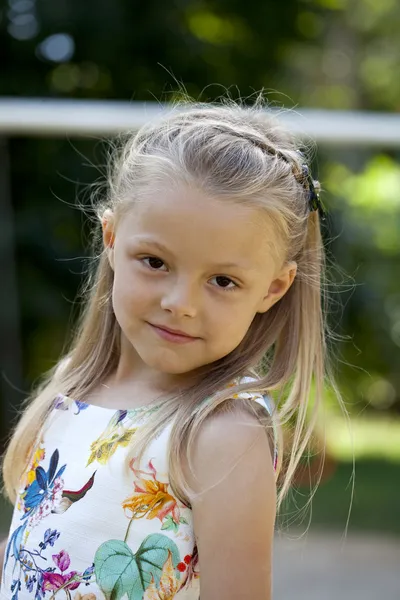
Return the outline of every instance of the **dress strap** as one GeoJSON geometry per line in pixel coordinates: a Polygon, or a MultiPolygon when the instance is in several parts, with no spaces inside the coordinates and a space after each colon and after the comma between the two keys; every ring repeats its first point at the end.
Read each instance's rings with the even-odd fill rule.
{"type": "MultiPolygon", "coordinates": [[[[278,452],[278,442],[279,438],[276,411],[275,405],[272,399],[269,395],[265,395],[260,392],[255,391],[251,392],[245,392],[245,391],[238,394],[233,394],[232,398],[249,399],[255,401],[265,409],[271,418],[273,433],[273,443],[274,447],[273,456],[273,463],[274,471],[277,471],[279,453],[278,452]]],[[[257,381],[258,378],[246,376],[236,380],[229,385],[228,388],[237,385],[245,383],[253,383],[257,381]]],[[[211,400],[211,395],[203,400],[201,406],[210,402],[211,400]]],[[[195,412],[201,407],[199,407],[193,412],[195,412]]]]}
{"type": "MultiPolygon", "coordinates": [[[[273,466],[275,471],[277,470],[278,460],[278,432],[277,421],[275,413],[275,405],[272,399],[269,395],[265,395],[255,391],[256,392],[242,392],[233,396],[236,398],[250,399],[255,401],[264,408],[265,408],[271,418],[272,423],[274,443],[273,462],[273,466]]],[[[240,383],[252,382],[256,381],[256,379],[245,377],[240,380],[240,383]]]]}

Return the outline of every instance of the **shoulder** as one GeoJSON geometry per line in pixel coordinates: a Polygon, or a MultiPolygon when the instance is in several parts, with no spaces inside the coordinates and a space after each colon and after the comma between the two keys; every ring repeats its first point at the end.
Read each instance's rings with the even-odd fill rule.
{"type": "Polygon", "coordinates": [[[196,436],[191,454],[192,467],[196,478],[195,493],[202,493],[206,484],[215,484],[214,478],[227,477],[227,469],[232,472],[228,477],[230,482],[242,477],[248,470],[254,473],[255,468],[259,466],[258,475],[265,474],[274,484],[275,480],[269,441],[264,427],[260,422],[255,414],[251,414],[245,406],[233,405],[229,403],[229,407],[223,410],[217,411],[205,420],[196,436]]]}
{"type": "Polygon", "coordinates": [[[193,490],[192,503],[194,529],[198,547],[201,576],[201,597],[205,599],[217,597],[222,600],[247,597],[270,598],[270,582],[271,551],[275,519],[276,493],[274,469],[269,442],[265,430],[256,417],[243,408],[236,405],[212,415],[202,425],[196,437],[191,454],[191,469],[188,473],[189,482],[193,490]]]}

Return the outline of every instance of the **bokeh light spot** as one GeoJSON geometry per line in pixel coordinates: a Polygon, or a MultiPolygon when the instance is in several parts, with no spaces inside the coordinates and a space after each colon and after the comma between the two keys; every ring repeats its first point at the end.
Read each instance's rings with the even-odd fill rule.
{"type": "Polygon", "coordinates": [[[71,35],[64,33],[59,33],[47,37],[39,46],[38,50],[40,55],[46,59],[53,62],[68,62],[72,57],[75,50],[75,43],[71,35]]]}

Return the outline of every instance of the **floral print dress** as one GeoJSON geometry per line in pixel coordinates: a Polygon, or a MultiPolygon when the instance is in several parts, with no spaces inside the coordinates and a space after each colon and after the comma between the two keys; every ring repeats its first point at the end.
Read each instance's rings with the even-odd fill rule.
{"type": "MultiPolygon", "coordinates": [[[[0,600],[53,600],[57,596],[62,600],[118,600],[125,598],[132,600],[198,600],[199,595],[199,573],[195,570],[196,549],[191,510],[176,498],[168,483],[167,447],[170,425],[148,447],[139,466],[134,459],[125,461],[128,445],[148,414],[148,409],[115,410],[71,400],[61,394],[56,398],[41,437],[33,451],[28,469],[23,478],[15,507],[5,554],[0,594],[0,600]]],[[[263,395],[244,393],[243,397],[252,397],[270,410],[263,395]]]]}

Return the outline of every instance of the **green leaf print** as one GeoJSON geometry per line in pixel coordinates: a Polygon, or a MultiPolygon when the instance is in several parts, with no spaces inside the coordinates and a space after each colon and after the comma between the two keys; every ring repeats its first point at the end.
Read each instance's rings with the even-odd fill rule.
{"type": "Polygon", "coordinates": [[[120,540],[110,540],[102,544],[97,551],[94,558],[96,580],[106,597],[110,600],[119,600],[126,594],[130,600],[142,600],[144,592],[150,584],[152,577],[158,586],[163,566],[168,557],[168,549],[172,555],[174,569],[180,561],[179,551],[174,541],[162,534],[153,534],[145,538],[135,555],[127,544],[120,540]]]}
{"type": "Polygon", "coordinates": [[[161,528],[161,530],[171,530],[175,533],[177,533],[179,528],[178,524],[174,521],[171,515],[167,515],[164,520],[164,522],[161,528]]]}

